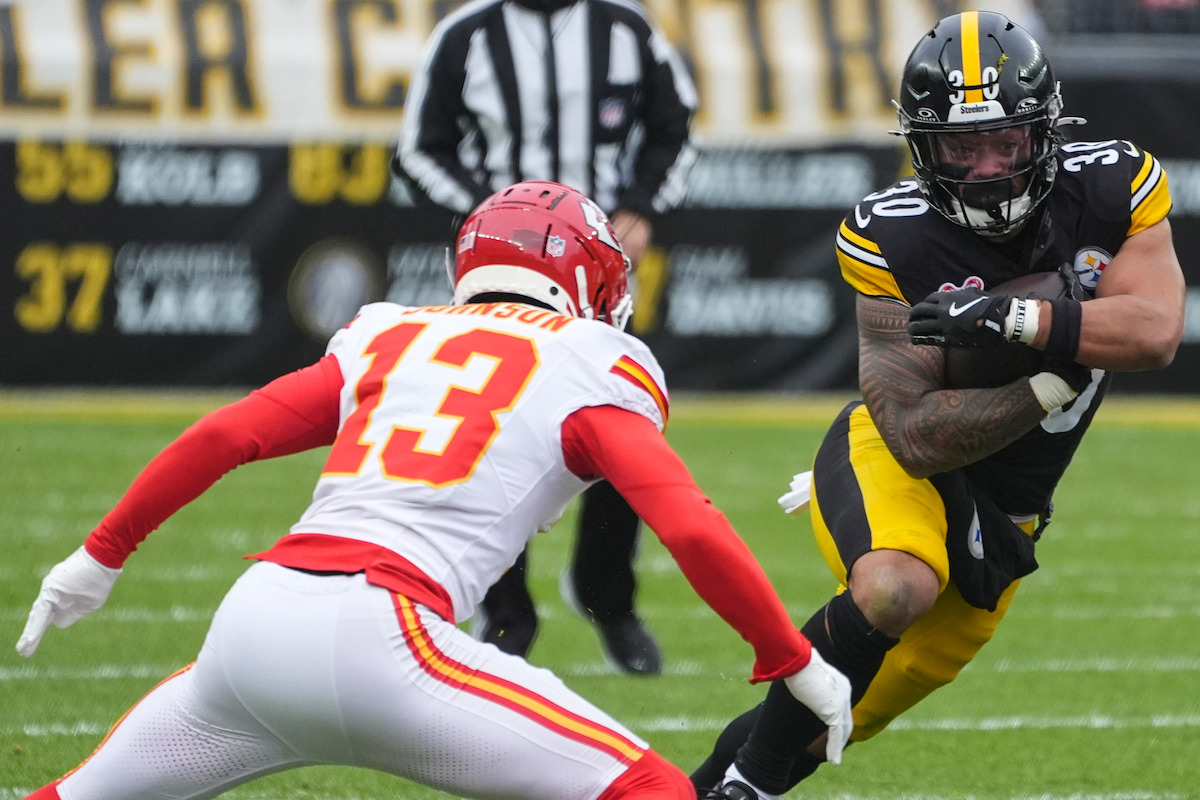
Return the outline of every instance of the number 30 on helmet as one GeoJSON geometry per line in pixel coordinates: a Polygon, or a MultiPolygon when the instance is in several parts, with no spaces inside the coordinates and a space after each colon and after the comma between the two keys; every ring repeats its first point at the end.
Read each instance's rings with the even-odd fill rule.
{"type": "Polygon", "coordinates": [[[468,217],[458,233],[452,279],[455,304],[463,304],[481,296],[517,296],[530,299],[567,316],[601,320],[622,330],[633,308],[628,289],[629,263],[604,213],[592,200],[574,189],[548,181],[525,181],[499,191],[480,204],[468,217]]]}

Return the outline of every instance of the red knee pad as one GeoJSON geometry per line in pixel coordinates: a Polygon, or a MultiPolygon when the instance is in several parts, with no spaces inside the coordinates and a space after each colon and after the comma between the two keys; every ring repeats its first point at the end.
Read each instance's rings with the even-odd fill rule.
{"type": "Polygon", "coordinates": [[[685,774],[653,751],[646,751],[643,756],[601,794],[598,800],[669,800],[695,800],[696,796],[695,789],[685,774]]]}

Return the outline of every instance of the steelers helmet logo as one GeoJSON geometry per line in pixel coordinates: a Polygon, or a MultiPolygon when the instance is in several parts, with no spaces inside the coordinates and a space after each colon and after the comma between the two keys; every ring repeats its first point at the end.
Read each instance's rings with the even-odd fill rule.
{"type": "Polygon", "coordinates": [[[1089,289],[1095,288],[1103,271],[1112,260],[1112,256],[1100,248],[1088,247],[1077,252],[1073,265],[1073,269],[1083,286],[1089,289]]]}

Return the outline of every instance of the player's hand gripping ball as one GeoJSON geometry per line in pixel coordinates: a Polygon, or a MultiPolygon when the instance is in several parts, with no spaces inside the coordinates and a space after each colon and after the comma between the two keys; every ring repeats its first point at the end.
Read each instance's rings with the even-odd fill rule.
{"type": "Polygon", "coordinates": [[[999,293],[987,294],[974,286],[960,289],[933,292],[910,309],[907,329],[913,344],[949,347],[996,347],[1006,342],[1004,326],[1013,299],[1010,295],[999,293]]]}
{"type": "MultiPolygon", "coordinates": [[[[945,387],[952,389],[979,388],[993,388],[1005,385],[1021,377],[1031,376],[1045,369],[1042,352],[1022,343],[1001,340],[993,347],[946,347],[945,352],[945,387]]],[[[1033,273],[1019,277],[994,287],[989,294],[992,298],[1035,298],[1047,300],[1070,297],[1073,293],[1063,274],[1057,271],[1033,273]]]]}

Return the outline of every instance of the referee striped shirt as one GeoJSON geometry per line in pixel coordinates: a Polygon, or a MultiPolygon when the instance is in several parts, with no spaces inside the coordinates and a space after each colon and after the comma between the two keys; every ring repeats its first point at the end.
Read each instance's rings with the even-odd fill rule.
{"type": "Polygon", "coordinates": [[[507,0],[472,0],[441,21],[432,32],[410,89],[393,167],[400,177],[439,206],[464,215],[495,191],[520,180],[554,180],[585,192],[609,213],[623,208],[645,215],[670,210],[682,202],[695,152],[689,138],[697,91],[676,51],[651,23],[640,3],[623,0],[579,0],[548,15],[507,0]]]}

